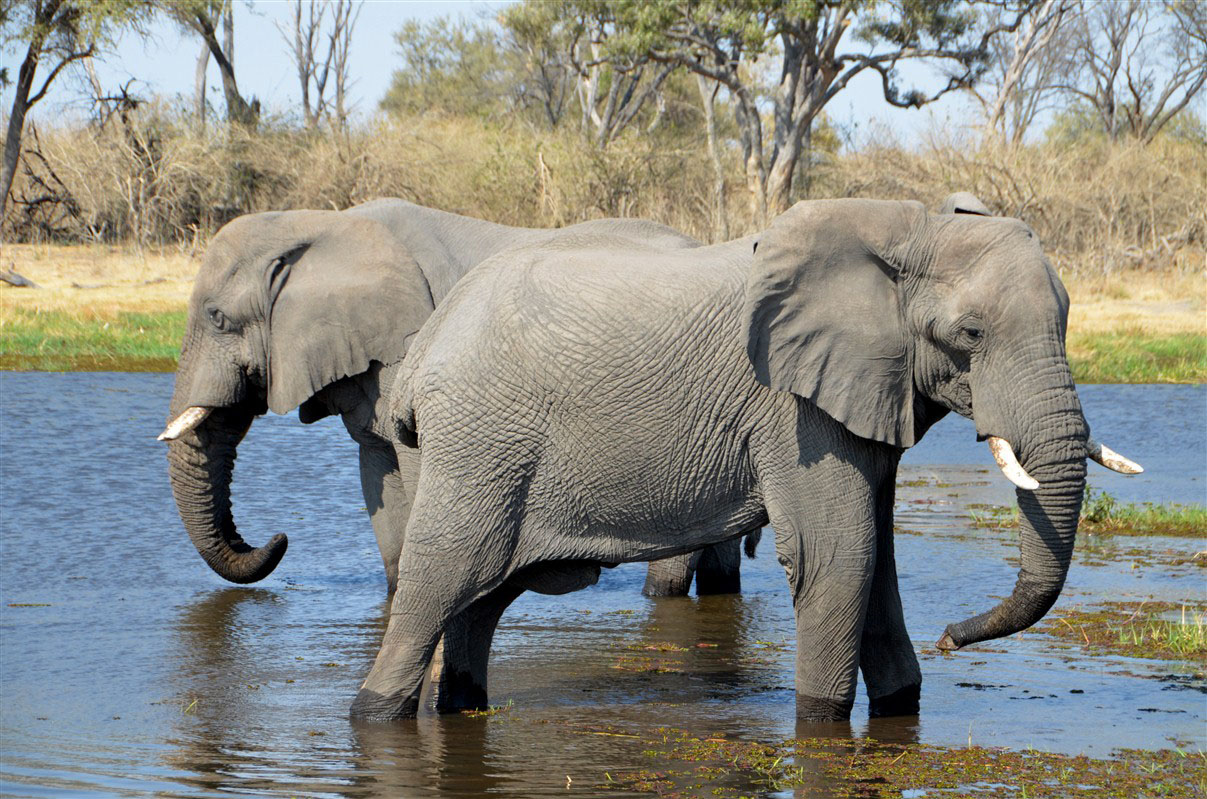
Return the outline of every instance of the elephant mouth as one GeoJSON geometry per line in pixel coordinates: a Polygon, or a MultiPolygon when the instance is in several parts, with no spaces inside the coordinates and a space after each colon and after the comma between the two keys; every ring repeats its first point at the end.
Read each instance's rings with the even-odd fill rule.
{"type": "Polygon", "coordinates": [[[197,406],[191,406],[169,422],[162,433],[157,436],[158,441],[173,441],[193,430],[201,424],[213,412],[213,408],[197,406]]]}

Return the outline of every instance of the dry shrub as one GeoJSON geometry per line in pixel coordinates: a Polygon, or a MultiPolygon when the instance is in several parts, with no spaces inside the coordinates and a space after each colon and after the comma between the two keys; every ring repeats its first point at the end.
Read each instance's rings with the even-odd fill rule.
{"type": "Polygon", "coordinates": [[[1047,251],[1060,268],[1080,275],[1109,274],[1126,268],[1201,270],[1207,257],[1207,150],[1201,142],[1165,137],[1145,146],[1138,143],[1113,143],[1104,139],[1087,139],[1071,145],[1051,143],[1012,148],[989,141],[970,146],[936,139],[916,151],[893,145],[872,145],[824,164],[814,178],[814,196],[867,196],[917,199],[933,207],[950,191],[972,191],[998,213],[1023,219],[1037,231],[1047,251]]]}
{"type": "MultiPolygon", "coordinates": [[[[608,215],[656,219],[705,240],[710,237],[713,176],[704,141],[683,134],[630,132],[601,152],[572,130],[538,131],[521,122],[486,123],[477,119],[435,113],[374,121],[347,133],[311,132],[265,123],[257,132],[220,128],[199,134],[187,119],[150,103],[102,127],[43,130],[16,181],[16,197],[42,190],[29,177],[53,171],[65,197],[36,205],[11,202],[2,225],[8,239],[173,244],[194,248],[224,222],[240,213],[287,208],[343,208],[384,195],[512,225],[550,227],[608,215]]],[[[1071,144],[1050,143],[1011,149],[991,142],[961,142],[935,137],[920,149],[874,142],[849,155],[818,154],[808,182],[811,197],[867,196],[921,200],[933,208],[949,191],[971,190],[998,212],[1023,218],[1035,228],[1060,267],[1086,277],[1127,268],[1201,270],[1207,238],[1207,150],[1202,143],[1165,137],[1147,146],[1088,139],[1071,144]]],[[[726,151],[727,203],[732,236],[754,231],[738,152],[726,151]]]]}

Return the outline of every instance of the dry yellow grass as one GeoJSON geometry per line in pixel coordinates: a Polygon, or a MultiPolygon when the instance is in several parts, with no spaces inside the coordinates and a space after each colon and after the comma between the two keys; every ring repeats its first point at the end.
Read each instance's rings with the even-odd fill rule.
{"type": "Polygon", "coordinates": [[[1207,335],[1207,275],[1203,271],[1192,273],[1131,271],[1090,278],[1067,276],[1063,278],[1071,297],[1070,332],[1085,334],[1138,331],[1150,336],[1193,335],[1207,335]]]}
{"type": "MultiPolygon", "coordinates": [[[[40,285],[40,289],[16,288],[0,283],[0,310],[10,309],[36,313],[55,311],[85,318],[107,317],[123,312],[151,313],[184,310],[200,260],[176,247],[137,250],[129,246],[12,244],[0,247],[0,269],[10,269],[40,285]]],[[[1154,272],[1135,270],[1088,277],[1067,274],[1063,277],[1072,298],[1070,331],[1082,334],[1137,332],[1152,336],[1207,335],[1207,274],[1203,272],[1154,272]]]]}
{"type": "Polygon", "coordinates": [[[19,288],[0,283],[0,311],[62,312],[79,317],[107,317],[123,312],[152,313],[183,310],[200,262],[177,248],[147,249],[140,253],[132,247],[104,245],[7,244],[0,247],[0,269],[13,271],[39,285],[39,289],[19,288]]]}

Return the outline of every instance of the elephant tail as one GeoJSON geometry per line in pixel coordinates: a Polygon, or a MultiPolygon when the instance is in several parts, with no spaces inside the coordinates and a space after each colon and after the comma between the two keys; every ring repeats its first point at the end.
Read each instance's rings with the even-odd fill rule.
{"type": "Polygon", "coordinates": [[[756,551],[762,535],[761,527],[745,535],[743,551],[747,558],[754,559],[756,555],[756,551]]]}

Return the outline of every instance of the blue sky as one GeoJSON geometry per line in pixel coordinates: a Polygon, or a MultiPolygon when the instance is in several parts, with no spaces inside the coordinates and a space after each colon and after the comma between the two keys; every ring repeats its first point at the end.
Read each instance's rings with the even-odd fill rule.
{"type": "MultiPolygon", "coordinates": [[[[353,82],[351,96],[358,114],[372,113],[389,85],[390,76],[399,63],[393,36],[407,18],[425,20],[445,15],[490,16],[509,3],[505,0],[366,0],[355,28],[350,70],[353,82]]],[[[276,25],[286,25],[290,4],[282,0],[259,0],[251,4],[235,0],[235,61],[237,78],[244,96],[257,96],[264,107],[274,112],[296,112],[299,95],[296,77],[286,44],[276,25]]],[[[136,80],[132,92],[141,96],[158,95],[192,97],[194,69],[200,46],[199,38],[164,19],[153,24],[147,38],[130,35],[121,40],[97,67],[105,86],[118,86],[133,76],[136,80]]],[[[914,140],[935,121],[938,127],[951,128],[975,123],[969,101],[957,97],[945,99],[921,111],[894,109],[881,100],[878,75],[862,74],[826,109],[836,122],[864,133],[880,124],[907,142],[914,140]]],[[[62,75],[30,117],[46,121],[87,112],[82,102],[82,75],[62,75]]],[[[210,102],[221,105],[221,87],[217,69],[211,61],[208,76],[210,102]]],[[[0,61],[14,71],[21,54],[13,51],[0,51],[0,61]]],[[[937,83],[931,70],[916,66],[911,74],[919,80],[937,83]]],[[[3,102],[6,111],[11,102],[11,88],[3,102]]]]}

